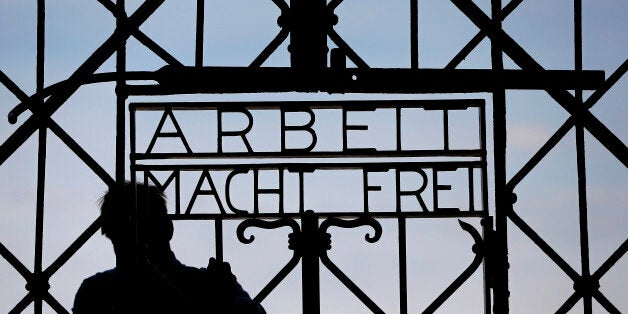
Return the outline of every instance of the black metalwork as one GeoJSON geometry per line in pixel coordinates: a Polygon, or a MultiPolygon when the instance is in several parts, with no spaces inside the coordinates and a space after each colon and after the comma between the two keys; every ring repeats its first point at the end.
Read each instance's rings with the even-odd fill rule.
{"type": "Polygon", "coordinates": [[[600,280],[628,251],[627,239],[595,270],[590,269],[585,144],[585,129],[624,165],[628,167],[628,147],[589,111],[628,71],[628,59],[605,80],[603,71],[582,70],[582,5],[580,0],[574,0],[574,70],[546,70],[502,29],[502,23],[524,0],[512,0],[504,6],[501,0],[492,0],[490,18],[472,0],[450,0],[478,28],[478,32],[443,69],[419,68],[418,0],[409,0],[411,65],[404,69],[371,68],[334,28],[339,19],[335,11],[344,1],[271,0],[281,11],[277,21],[280,31],[248,67],[204,67],[204,13],[209,1],[197,0],[195,57],[193,65],[185,65],[138,28],[166,1],[147,0],[128,16],[125,1],[97,0],[115,17],[116,29],[66,80],[44,87],[45,43],[45,0],[37,0],[36,92],[29,96],[1,70],[0,82],[21,101],[8,115],[8,121],[15,124],[26,111],[33,113],[0,146],[0,166],[37,131],[38,137],[37,181],[34,267],[32,271],[0,242],[0,254],[25,280],[26,294],[10,312],[19,314],[32,303],[36,313],[41,313],[44,301],[58,313],[68,312],[50,292],[50,279],[100,228],[98,218],[46,269],[42,264],[47,145],[47,136],[50,130],[109,187],[126,181],[126,140],[130,138],[130,180],[150,182],[163,190],[175,189],[175,209],[171,217],[178,220],[214,220],[217,260],[223,260],[223,220],[241,220],[236,233],[241,243],[253,243],[254,237],[244,235],[251,228],[273,229],[287,227],[291,229],[287,247],[293,251],[293,256],[254,298],[261,303],[301,262],[304,313],[320,313],[320,264],[324,266],[372,312],[383,313],[382,309],[328,257],[332,239],[328,229],[370,226],[375,231],[364,238],[374,244],[384,232],[379,220],[396,219],[398,228],[400,314],[418,310],[408,308],[407,253],[406,221],[417,218],[464,218],[481,220],[483,236],[468,223],[461,221],[459,226],[473,238],[473,261],[423,312],[434,313],[483,263],[485,284],[483,300],[486,313],[509,313],[508,222],[517,227],[573,281],[574,292],[556,312],[565,314],[582,298],[585,313],[591,313],[593,299],[611,314],[621,312],[600,290],[600,280]],[[515,210],[515,189],[572,128],[576,131],[581,271],[574,270],[515,210]],[[495,216],[489,216],[486,133],[483,100],[380,101],[219,102],[130,102],[130,117],[125,116],[129,96],[201,93],[265,93],[306,92],[386,94],[453,93],[492,93],[492,104],[495,216]],[[116,82],[116,133],[115,172],[112,176],[51,117],[82,85],[116,82]],[[551,137],[509,181],[506,175],[506,91],[514,89],[544,90],[570,115],[551,137]],[[304,177],[322,169],[362,171],[362,211],[337,209],[325,213],[306,210],[304,177]],[[355,111],[372,111],[376,109],[395,110],[397,139],[394,149],[356,148],[348,144],[347,133],[367,130],[368,126],[348,124],[347,113],[355,111]],[[403,110],[418,109],[443,112],[443,147],[438,149],[404,149],[401,139],[401,118],[403,110]],[[178,110],[213,110],[217,112],[217,150],[199,151],[189,143],[176,118],[178,110]],[[246,136],[253,124],[252,110],[277,110],[281,116],[281,146],[274,151],[256,151],[246,136]],[[471,108],[478,109],[480,146],[470,149],[453,147],[449,141],[449,112],[471,108]],[[438,193],[451,187],[438,184],[438,172],[461,170],[468,172],[468,208],[442,208],[438,206],[438,193]],[[316,150],[317,135],[313,128],[317,110],[336,110],[342,113],[342,147],[337,150],[316,150]],[[157,71],[133,72],[126,67],[126,42],[132,36],[168,64],[157,71]],[[371,211],[368,193],[379,191],[381,187],[369,184],[369,173],[393,171],[395,176],[395,205],[382,212],[371,211]],[[236,208],[230,198],[230,181],[237,175],[251,175],[254,181],[254,206],[249,210],[236,208]],[[161,111],[161,119],[146,150],[138,151],[136,142],[137,114],[144,111],[161,111]],[[491,40],[491,69],[455,69],[486,36],[491,40]],[[283,204],[284,176],[295,173],[299,184],[299,206],[292,212],[283,204]],[[291,66],[284,68],[261,67],[288,37],[291,66]],[[197,173],[197,184],[187,205],[182,203],[181,178],[183,173],[197,173]],[[245,115],[249,124],[241,130],[224,130],[222,124],[223,114],[245,115]],[[401,190],[400,172],[415,172],[424,181],[418,190],[401,190]],[[165,138],[178,139],[186,150],[182,153],[153,151],[158,142],[165,138]],[[216,199],[217,212],[198,213],[193,210],[196,198],[203,196],[216,199]],[[260,195],[276,195],[279,200],[277,212],[261,212],[257,200],[260,195]],[[261,169],[277,171],[277,188],[260,188],[258,180],[261,169]],[[228,172],[224,203],[220,198],[212,178],[213,171],[228,172]],[[225,150],[221,141],[226,137],[239,137],[246,149],[242,153],[225,150]],[[308,133],[310,140],[295,148],[287,144],[286,135],[291,132],[308,133]],[[98,68],[115,53],[117,70],[112,73],[95,73],[98,68]],[[432,209],[426,205],[421,194],[429,177],[432,184],[432,209]],[[308,122],[296,125],[289,123],[287,115],[304,112],[309,118],[308,122]],[[410,211],[401,208],[400,200],[406,197],[416,198],[417,208],[410,211]],[[522,70],[504,70],[503,55],[513,60],[522,70]],[[213,163],[216,159],[229,160],[244,158],[246,163],[213,163]],[[165,121],[175,124],[175,132],[163,132],[165,121]],[[179,163],[182,159],[207,161],[201,164],[179,163]],[[328,38],[334,45],[328,65],[328,38]],[[168,173],[165,180],[157,180],[156,172],[168,173]],[[449,160],[417,161],[418,158],[445,158],[449,160]],[[593,94],[584,100],[583,90],[594,90],[593,94]],[[479,175],[481,186],[475,186],[474,175],[479,175]],[[348,58],[357,68],[346,67],[348,58]],[[130,123],[129,135],[125,126],[127,119],[130,123]],[[203,183],[208,183],[211,189],[202,189],[203,183]],[[312,162],[304,158],[315,158],[322,161],[312,162]]]}

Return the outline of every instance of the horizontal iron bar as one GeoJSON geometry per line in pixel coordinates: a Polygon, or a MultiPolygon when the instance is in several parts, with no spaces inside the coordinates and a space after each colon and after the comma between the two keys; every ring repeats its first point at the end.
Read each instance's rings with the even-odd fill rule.
{"type": "Polygon", "coordinates": [[[421,108],[427,110],[464,110],[470,108],[484,107],[485,99],[431,99],[429,100],[342,100],[320,101],[266,101],[244,102],[232,102],[228,101],[220,102],[134,102],[129,104],[130,111],[162,111],[166,109],[179,110],[207,110],[228,109],[267,110],[308,108],[311,109],[350,109],[359,110],[393,108],[421,108]]]}
{"type": "Polygon", "coordinates": [[[208,159],[253,158],[349,158],[380,158],[384,157],[388,158],[395,157],[403,158],[418,157],[476,157],[480,158],[486,156],[486,151],[478,149],[458,150],[404,150],[400,151],[386,150],[364,149],[355,148],[344,151],[312,151],[308,152],[304,151],[298,152],[244,152],[222,153],[141,153],[131,154],[130,159],[136,160],[187,159],[208,159]]]}
{"type": "MultiPolygon", "coordinates": [[[[343,211],[337,212],[316,212],[320,219],[333,218],[358,218],[366,215],[376,219],[381,219],[416,218],[448,218],[452,219],[463,218],[483,218],[488,216],[488,211],[471,211],[449,212],[375,212],[343,211]]],[[[267,219],[272,219],[289,218],[298,219],[302,218],[304,213],[275,213],[239,214],[212,214],[208,213],[188,214],[170,214],[169,217],[173,220],[214,220],[218,219],[227,220],[240,220],[252,218],[267,219]]]]}
{"type": "Polygon", "coordinates": [[[410,170],[420,168],[424,168],[449,169],[454,170],[458,168],[481,168],[487,166],[485,161],[439,161],[435,162],[397,162],[393,163],[375,162],[339,162],[335,163],[331,162],[325,163],[273,163],[251,164],[180,164],[166,165],[160,164],[156,165],[148,164],[140,164],[132,165],[131,171],[196,171],[207,170],[224,171],[238,169],[286,169],[289,171],[301,171],[305,172],[313,170],[327,170],[366,169],[371,171],[380,170],[382,171],[392,169],[410,170]]]}
{"type": "Polygon", "coordinates": [[[253,93],[276,92],[316,92],[339,93],[457,93],[490,92],[497,86],[507,89],[580,89],[587,90],[599,88],[604,82],[604,72],[591,70],[578,72],[570,70],[505,70],[500,72],[489,69],[387,69],[381,68],[359,69],[326,69],[319,71],[301,71],[285,67],[266,67],[260,68],[238,67],[207,67],[199,68],[193,67],[165,66],[154,73],[159,85],[130,85],[128,89],[129,95],[157,95],[207,93],[253,93]]]}

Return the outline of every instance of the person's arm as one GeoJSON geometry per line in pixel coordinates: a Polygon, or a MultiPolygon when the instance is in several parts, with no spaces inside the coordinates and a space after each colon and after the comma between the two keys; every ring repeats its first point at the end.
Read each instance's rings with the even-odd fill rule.
{"type": "Polygon", "coordinates": [[[97,290],[92,280],[86,278],[82,283],[77,292],[74,301],[72,311],[73,314],[102,314],[107,313],[105,304],[102,303],[102,299],[107,297],[100,294],[97,290]]]}
{"type": "Polygon", "coordinates": [[[224,288],[223,292],[228,290],[230,295],[225,297],[233,299],[234,308],[234,313],[245,314],[266,314],[266,312],[261,305],[253,300],[237,281],[236,277],[231,271],[230,265],[226,262],[219,262],[213,258],[210,258],[208,265],[207,270],[212,273],[218,286],[224,288]]]}

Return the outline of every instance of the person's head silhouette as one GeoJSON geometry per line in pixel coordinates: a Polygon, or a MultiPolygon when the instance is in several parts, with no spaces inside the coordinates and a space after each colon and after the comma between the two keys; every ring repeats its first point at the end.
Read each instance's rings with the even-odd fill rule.
{"type": "Polygon", "coordinates": [[[129,313],[203,313],[210,312],[252,314],[266,313],[259,303],[253,301],[237,281],[227,262],[219,262],[211,258],[206,268],[197,268],[184,265],[177,260],[170,247],[170,241],[173,235],[173,224],[168,216],[165,196],[157,187],[145,184],[128,182],[121,186],[114,186],[102,197],[100,206],[102,227],[102,233],[111,240],[116,256],[116,267],[96,274],[84,280],[76,294],[73,310],[75,314],[106,313],[110,314],[129,313]]]}
{"type": "Polygon", "coordinates": [[[171,251],[169,242],[173,234],[173,225],[167,214],[166,200],[164,194],[155,186],[138,183],[127,182],[122,186],[114,186],[101,198],[102,233],[111,240],[116,255],[118,267],[128,267],[136,264],[138,254],[143,254],[154,263],[169,257],[171,251]]]}

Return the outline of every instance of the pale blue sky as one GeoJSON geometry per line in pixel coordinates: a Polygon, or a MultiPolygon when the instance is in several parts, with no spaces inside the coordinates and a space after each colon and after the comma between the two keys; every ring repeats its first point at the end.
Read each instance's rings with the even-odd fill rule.
{"type": "MultiPolygon", "coordinates": [[[[579,258],[575,138],[573,129],[516,189],[519,199],[514,209],[578,271],[581,263],[579,258]]],[[[54,260],[97,215],[97,201],[106,186],[53,135],[49,135],[44,252],[44,267],[54,260]]],[[[414,313],[426,307],[471,260],[471,240],[454,221],[429,219],[408,222],[409,307],[414,313]]],[[[336,11],[341,19],[335,29],[371,67],[410,67],[408,0],[345,0],[336,11]]],[[[276,21],[279,11],[270,0],[207,0],[205,65],[247,66],[279,30],[276,21]]],[[[74,0],[47,0],[45,85],[66,79],[115,28],[115,19],[96,1],[74,0]]],[[[593,271],[627,238],[628,174],[625,167],[587,133],[589,228],[593,271]]],[[[333,231],[334,241],[330,257],[388,313],[398,313],[396,226],[392,221],[384,221],[384,235],[377,244],[363,242],[364,229],[333,231]]],[[[30,268],[33,263],[37,141],[35,135],[0,167],[0,241],[30,268]]],[[[504,29],[544,67],[550,69],[573,69],[573,2],[569,0],[526,0],[504,23],[504,29]]],[[[554,312],[572,292],[572,283],[536,246],[511,224],[509,241],[511,306],[512,313],[547,313],[554,312]]],[[[83,87],[52,117],[112,175],[114,170],[115,85],[107,83],[83,87]]],[[[569,115],[544,92],[510,91],[508,96],[508,176],[512,176],[564,121],[569,115]]],[[[628,56],[628,2],[624,0],[583,0],[583,56],[585,69],[604,70],[607,78],[628,56]]],[[[35,91],[36,0],[3,0],[0,4],[0,69],[30,95],[35,91]]],[[[419,2],[419,43],[421,68],[443,68],[478,29],[447,0],[423,0],[419,2]]],[[[286,229],[274,231],[254,231],[257,240],[249,245],[226,239],[225,255],[245,288],[255,295],[289,258],[286,229]]],[[[140,29],[188,66],[194,62],[194,0],[172,0],[165,3],[140,29]]],[[[83,278],[113,266],[114,256],[107,239],[97,234],[51,279],[51,292],[69,311],[75,291],[83,278]]],[[[172,96],[177,100],[308,100],[476,98],[487,101],[488,132],[490,136],[491,99],[489,94],[408,96],[293,94],[172,96]]],[[[184,263],[202,267],[214,252],[210,223],[177,222],[173,249],[184,263]]],[[[590,110],[626,144],[628,136],[627,112],[628,80],[625,76],[590,110]]],[[[366,308],[328,272],[321,267],[322,313],[365,313],[366,308]]],[[[293,313],[301,311],[299,266],[263,303],[270,313],[293,313]]],[[[482,274],[477,272],[445,306],[440,313],[482,313],[482,274]]],[[[621,311],[627,311],[628,263],[625,257],[601,280],[602,291],[621,311]]],[[[4,260],[0,260],[0,312],[8,312],[25,294],[24,281],[4,260]]],[[[156,70],[164,63],[131,39],[128,45],[128,69],[133,70],[156,70]]],[[[8,123],[5,116],[19,102],[4,86],[0,86],[0,139],[1,143],[29,116],[26,112],[14,126],[8,123]]],[[[487,39],[459,67],[464,68],[490,68],[489,44],[487,39]]],[[[265,65],[289,66],[285,42],[265,65]]],[[[316,204],[348,202],[340,195],[331,194],[327,200],[311,200],[316,204]]],[[[113,58],[99,69],[101,73],[115,70],[113,58]]],[[[235,236],[235,224],[225,224],[225,237],[235,236]]],[[[489,13],[489,0],[474,1],[489,13]]],[[[127,0],[129,12],[142,2],[127,0]]],[[[190,125],[183,125],[190,133],[201,132],[190,125]]],[[[594,305],[594,313],[605,313],[599,305],[594,305]]],[[[582,313],[581,303],[570,313],[582,313]]],[[[140,101],[147,98],[134,97],[128,101],[140,101]]],[[[505,66],[516,68],[508,59],[505,66]]],[[[489,165],[489,179],[494,173],[489,165]]]]}

